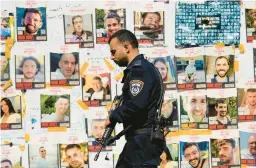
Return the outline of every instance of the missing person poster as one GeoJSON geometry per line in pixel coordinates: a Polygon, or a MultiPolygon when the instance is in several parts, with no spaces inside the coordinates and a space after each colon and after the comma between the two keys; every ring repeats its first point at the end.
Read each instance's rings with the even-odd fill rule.
{"type": "Polygon", "coordinates": [[[82,94],[83,100],[87,106],[103,106],[107,105],[107,103],[111,101],[111,80],[110,73],[102,73],[100,74],[88,74],[84,75],[82,81],[84,81],[82,84],[82,94]]]}
{"type": "Polygon", "coordinates": [[[207,47],[206,49],[205,47],[206,61],[206,84],[208,89],[227,88],[234,88],[235,86],[235,74],[234,63],[235,59],[234,54],[234,50],[230,47],[217,48],[213,47],[207,47]]]}
{"type": "Polygon", "coordinates": [[[175,31],[175,38],[176,48],[185,48],[193,46],[193,47],[207,45],[213,45],[219,42],[223,42],[228,45],[232,45],[233,44],[238,45],[240,42],[240,1],[206,1],[204,2],[193,3],[187,2],[180,2],[176,3],[175,31]]]}
{"type": "Polygon", "coordinates": [[[1,46],[1,53],[0,59],[1,67],[1,80],[0,82],[1,86],[5,84],[10,78],[10,62],[9,64],[10,59],[6,56],[6,52],[5,51],[2,51],[2,49],[4,50],[5,46],[3,43],[1,46]]]}
{"type": "Polygon", "coordinates": [[[165,41],[164,36],[164,30],[165,32],[164,25],[164,11],[143,11],[145,12],[139,11],[134,11],[134,33],[136,36],[138,40],[140,46],[163,46],[165,41]]]}
{"type": "Polygon", "coordinates": [[[40,97],[41,117],[41,128],[56,127],[70,127],[70,114],[71,110],[70,105],[70,95],[45,95],[41,94],[40,97]]]}
{"type": "Polygon", "coordinates": [[[46,11],[46,7],[28,8],[17,7],[16,9],[17,23],[16,21],[17,29],[17,41],[47,41],[47,32],[46,17],[47,19],[46,11]]]}
{"type": "Polygon", "coordinates": [[[256,86],[252,86],[254,87],[238,88],[237,87],[238,99],[238,121],[241,122],[249,122],[256,121],[256,86]]]}
{"type": "Polygon", "coordinates": [[[256,8],[254,9],[245,9],[245,15],[246,27],[246,31],[247,41],[248,43],[252,43],[254,39],[255,41],[256,39],[256,8]]]}
{"type": "Polygon", "coordinates": [[[0,37],[0,41],[3,42],[5,42],[6,39],[13,39],[14,41],[14,22],[15,22],[14,18],[13,13],[9,13],[9,16],[4,16],[0,17],[1,21],[0,37]]]}
{"type": "Polygon", "coordinates": [[[50,53],[50,85],[53,86],[76,86],[80,84],[80,80],[79,59],[79,46],[76,44],[70,44],[66,45],[57,45],[54,49],[53,47],[50,53]]]}
{"type": "Polygon", "coordinates": [[[237,129],[238,120],[237,111],[237,93],[236,89],[222,89],[216,90],[207,90],[207,105],[209,113],[209,129],[215,130],[222,129],[237,129]]]}
{"type": "Polygon", "coordinates": [[[218,130],[220,131],[215,131],[211,136],[210,143],[211,141],[211,162],[212,168],[235,168],[240,167],[240,149],[239,136],[239,132],[236,130],[218,130]]]}
{"type": "Polygon", "coordinates": [[[59,167],[58,164],[59,163],[58,158],[58,145],[56,144],[29,144],[28,148],[29,162],[29,167],[31,168],[46,167],[57,168],[59,167]]]}
{"type": "Polygon", "coordinates": [[[1,119],[0,117],[1,130],[9,130],[18,129],[22,129],[22,116],[21,118],[22,111],[21,96],[17,95],[12,95],[14,96],[2,97],[1,98],[1,119]]]}
{"type": "Polygon", "coordinates": [[[95,17],[96,31],[96,43],[99,44],[107,44],[109,39],[113,34],[119,30],[127,28],[126,27],[126,9],[122,8],[113,9],[109,9],[105,8],[105,9],[96,8],[95,10],[95,14],[96,18],[95,17]]]}
{"type": "Polygon", "coordinates": [[[16,89],[34,89],[45,88],[45,56],[30,56],[16,55],[15,58],[15,64],[16,70],[15,77],[16,85],[16,89]]]}
{"type": "Polygon", "coordinates": [[[20,168],[22,165],[22,153],[20,149],[19,145],[12,145],[14,146],[6,145],[1,145],[1,168],[20,168]]]}
{"type": "Polygon", "coordinates": [[[82,48],[92,48],[94,47],[93,28],[93,23],[92,14],[86,13],[87,14],[68,13],[64,15],[63,16],[64,24],[64,28],[65,44],[79,44],[79,47],[82,48]]]}
{"type": "Polygon", "coordinates": [[[208,122],[209,118],[208,117],[207,103],[206,92],[203,90],[199,90],[201,91],[192,91],[182,92],[180,95],[180,128],[183,129],[208,129],[208,122]]]}
{"type": "Polygon", "coordinates": [[[84,168],[89,168],[88,163],[89,165],[89,158],[88,143],[86,142],[82,142],[84,143],[74,144],[59,144],[59,155],[58,153],[60,164],[60,168],[65,168],[69,167],[71,168],[75,167],[84,168]]]}

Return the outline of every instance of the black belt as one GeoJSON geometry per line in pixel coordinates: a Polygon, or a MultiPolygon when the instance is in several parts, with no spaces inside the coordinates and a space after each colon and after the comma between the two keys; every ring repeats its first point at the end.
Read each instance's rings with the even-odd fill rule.
{"type": "Polygon", "coordinates": [[[126,138],[131,137],[133,137],[137,135],[150,135],[151,131],[151,128],[140,128],[142,129],[130,130],[125,134],[125,136],[126,138]]]}

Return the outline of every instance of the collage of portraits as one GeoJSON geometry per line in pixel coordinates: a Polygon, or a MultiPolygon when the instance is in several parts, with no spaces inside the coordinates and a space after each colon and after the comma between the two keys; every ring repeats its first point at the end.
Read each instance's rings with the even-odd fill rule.
{"type": "MultiPolygon", "coordinates": [[[[0,31],[1,41],[1,96],[1,114],[0,118],[1,130],[1,168],[114,168],[125,143],[124,137],[103,149],[97,161],[93,160],[100,147],[98,140],[102,138],[105,129],[104,125],[114,97],[122,93],[122,80],[125,68],[117,66],[110,58],[112,52],[109,47],[108,40],[117,30],[126,29],[134,33],[138,40],[140,53],[155,66],[160,73],[163,80],[165,91],[161,114],[166,125],[165,132],[167,145],[160,156],[161,160],[160,168],[256,168],[256,2],[252,0],[146,0],[142,1],[128,0],[75,1],[5,0],[1,4],[1,27],[0,31]]],[[[123,128],[123,124],[117,124],[112,135],[117,135],[123,128]]]]}

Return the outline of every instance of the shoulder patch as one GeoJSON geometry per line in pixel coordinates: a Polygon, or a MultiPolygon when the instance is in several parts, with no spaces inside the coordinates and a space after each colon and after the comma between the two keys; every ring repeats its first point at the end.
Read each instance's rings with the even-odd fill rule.
{"type": "Polygon", "coordinates": [[[142,89],[144,84],[145,83],[140,80],[131,80],[129,84],[130,86],[130,92],[131,92],[133,96],[136,96],[142,89]]]}

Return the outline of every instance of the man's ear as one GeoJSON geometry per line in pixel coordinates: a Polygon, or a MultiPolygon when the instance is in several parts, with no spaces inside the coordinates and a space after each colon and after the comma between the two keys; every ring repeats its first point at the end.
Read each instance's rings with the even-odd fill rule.
{"type": "Polygon", "coordinates": [[[39,30],[42,26],[43,24],[42,20],[39,25],[39,30]]]}
{"type": "Polygon", "coordinates": [[[124,45],[125,53],[129,54],[131,49],[131,45],[130,44],[126,44],[124,45]]]}

